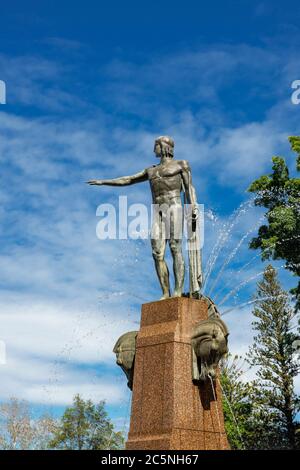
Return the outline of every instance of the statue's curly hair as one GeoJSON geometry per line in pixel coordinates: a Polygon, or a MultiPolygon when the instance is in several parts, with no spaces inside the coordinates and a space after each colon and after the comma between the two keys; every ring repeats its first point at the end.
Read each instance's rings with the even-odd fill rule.
{"type": "Polygon", "coordinates": [[[165,156],[168,156],[172,158],[174,157],[174,141],[171,137],[167,136],[160,136],[155,140],[155,144],[158,143],[160,144],[162,150],[162,154],[165,156]]]}

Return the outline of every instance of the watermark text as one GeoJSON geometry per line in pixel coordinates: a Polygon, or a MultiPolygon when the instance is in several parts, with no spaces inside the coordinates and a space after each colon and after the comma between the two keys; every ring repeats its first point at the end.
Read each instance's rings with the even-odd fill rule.
{"type": "Polygon", "coordinates": [[[0,340],[0,365],[5,365],[6,363],[6,346],[4,341],[0,340]]]}
{"type": "Polygon", "coordinates": [[[2,80],[0,80],[0,104],[6,104],[6,85],[4,81],[2,80]]]}
{"type": "Polygon", "coordinates": [[[189,242],[189,250],[193,249],[197,250],[203,247],[204,239],[204,206],[201,204],[185,204],[175,203],[171,201],[161,204],[151,204],[150,210],[146,205],[139,203],[128,205],[127,196],[119,196],[119,202],[117,207],[109,203],[99,205],[97,209],[96,214],[100,219],[97,224],[96,231],[97,238],[101,240],[149,239],[154,240],[179,240],[184,239],[189,242]],[[191,241],[197,241],[193,245],[191,241]]]}
{"type": "Polygon", "coordinates": [[[300,80],[294,80],[291,85],[291,88],[295,90],[292,94],[291,97],[291,102],[295,105],[299,105],[300,103],[300,80]]]}

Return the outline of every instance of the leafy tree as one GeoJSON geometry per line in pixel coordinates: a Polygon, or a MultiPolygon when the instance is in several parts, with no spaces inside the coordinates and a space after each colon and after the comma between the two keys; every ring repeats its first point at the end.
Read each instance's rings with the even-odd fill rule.
{"type": "Polygon", "coordinates": [[[45,415],[38,419],[34,419],[29,405],[26,401],[21,401],[16,398],[12,398],[6,403],[2,403],[0,406],[0,448],[4,450],[29,450],[46,449],[49,441],[55,429],[56,423],[54,419],[51,416],[45,415]]]}
{"type": "Polygon", "coordinates": [[[251,448],[251,444],[255,430],[252,422],[253,404],[251,398],[251,391],[252,387],[250,383],[241,380],[244,373],[240,364],[242,358],[238,356],[231,357],[230,355],[226,359],[221,362],[220,367],[221,371],[220,378],[223,394],[223,405],[225,428],[231,449],[245,449],[251,448]]]}
{"type": "Polygon", "coordinates": [[[300,424],[296,422],[296,414],[299,410],[299,398],[294,391],[294,378],[299,373],[300,367],[294,356],[293,343],[297,338],[292,329],[296,314],[290,305],[287,293],[280,287],[275,269],[270,265],[265,270],[262,281],[258,283],[256,296],[257,302],[253,311],[255,319],[252,324],[255,331],[254,343],[249,352],[248,359],[250,365],[257,367],[256,375],[258,379],[253,383],[254,391],[255,414],[257,425],[267,429],[259,445],[265,448],[280,448],[293,449],[297,447],[296,431],[300,424]]]}
{"type": "MultiPolygon", "coordinates": [[[[267,224],[261,226],[258,231],[258,236],[252,239],[250,243],[250,248],[262,250],[262,259],[282,259],[286,261],[285,267],[289,270],[296,276],[300,277],[300,178],[290,178],[289,171],[284,159],[280,157],[276,156],[272,158],[273,164],[273,173],[271,174],[262,176],[251,184],[248,190],[256,194],[255,201],[255,205],[264,207],[268,210],[266,214],[267,224]]],[[[300,171],[300,137],[290,137],[289,140],[291,144],[292,150],[298,153],[297,162],[297,170],[300,171]]],[[[300,309],[300,280],[298,286],[291,291],[296,296],[296,309],[300,309]]]]}
{"type": "Polygon", "coordinates": [[[97,404],[93,404],[91,400],[84,401],[78,394],[74,397],[73,406],[66,408],[54,436],[49,445],[50,448],[68,450],[91,450],[118,449],[122,448],[124,444],[124,438],[121,432],[115,432],[113,427],[104,408],[105,404],[103,401],[97,404]]]}

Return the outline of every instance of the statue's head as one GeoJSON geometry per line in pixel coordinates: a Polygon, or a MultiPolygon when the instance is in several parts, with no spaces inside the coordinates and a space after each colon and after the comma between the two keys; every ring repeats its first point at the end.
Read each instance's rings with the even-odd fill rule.
{"type": "Polygon", "coordinates": [[[154,153],[157,155],[155,156],[159,158],[162,156],[166,156],[170,158],[174,158],[174,141],[171,137],[167,136],[160,136],[155,140],[154,147],[154,153]]]}
{"type": "Polygon", "coordinates": [[[192,346],[195,356],[195,360],[197,357],[197,370],[194,379],[206,380],[207,376],[215,377],[218,364],[220,360],[228,351],[228,337],[229,333],[226,325],[221,319],[216,317],[201,321],[195,326],[192,337],[192,346]]]}
{"type": "Polygon", "coordinates": [[[124,334],[119,338],[114,347],[113,351],[116,355],[116,362],[122,369],[126,375],[128,380],[128,387],[132,390],[134,362],[136,347],[136,343],[137,331],[133,331],[124,334]]]}

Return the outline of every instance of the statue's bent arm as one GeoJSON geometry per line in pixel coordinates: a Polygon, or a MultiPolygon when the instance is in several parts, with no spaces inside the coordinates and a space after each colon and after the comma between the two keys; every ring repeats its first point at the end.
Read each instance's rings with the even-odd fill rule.
{"type": "Polygon", "coordinates": [[[119,186],[123,186],[130,185],[148,180],[148,174],[146,169],[133,175],[120,177],[119,178],[102,180],[91,180],[87,182],[88,184],[93,185],[100,185],[119,186]]]}
{"type": "Polygon", "coordinates": [[[197,201],[195,189],[192,183],[192,179],[191,172],[188,162],[184,159],[182,162],[182,177],[184,189],[186,196],[188,204],[190,204],[194,207],[196,208],[197,206],[197,201]]]}

